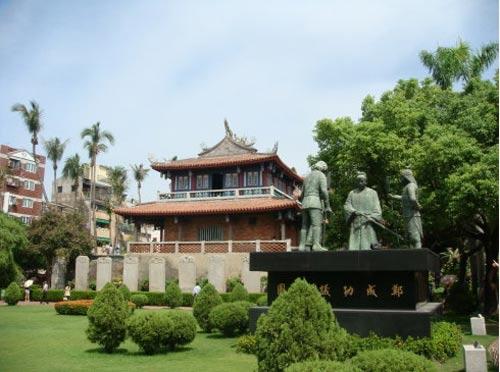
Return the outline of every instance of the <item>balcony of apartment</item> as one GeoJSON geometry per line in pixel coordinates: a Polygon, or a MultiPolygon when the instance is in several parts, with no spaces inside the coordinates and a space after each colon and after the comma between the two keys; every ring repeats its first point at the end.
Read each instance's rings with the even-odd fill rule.
{"type": "Polygon", "coordinates": [[[100,210],[97,210],[96,213],[96,223],[102,225],[109,225],[110,221],[110,217],[108,213],[100,210]]]}
{"type": "Polygon", "coordinates": [[[270,186],[266,187],[252,187],[228,189],[196,190],[191,190],[163,193],[159,193],[158,196],[159,201],[166,202],[170,202],[202,200],[212,200],[253,198],[260,197],[265,198],[278,197],[292,199],[292,197],[274,186],[270,186]]]}
{"type": "Polygon", "coordinates": [[[9,187],[18,188],[20,186],[20,182],[19,180],[12,177],[8,176],[5,181],[5,184],[9,187]]]}
{"type": "Polygon", "coordinates": [[[128,242],[127,247],[127,253],[140,254],[181,254],[190,253],[188,254],[199,253],[203,254],[212,253],[238,253],[261,252],[284,252],[291,251],[291,239],[284,240],[259,240],[237,241],[233,240],[219,241],[176,241],[154,242],[128,242]]]}

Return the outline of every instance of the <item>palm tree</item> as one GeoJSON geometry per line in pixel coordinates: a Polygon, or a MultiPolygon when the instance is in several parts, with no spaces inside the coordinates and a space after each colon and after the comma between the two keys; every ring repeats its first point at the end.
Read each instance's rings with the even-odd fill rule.
{"type": "MultiPolygon", "coordinates": [[[[112,200],[110,204],[111,210],[118,206],[121,206],[124,201],[126,196],[125,192],[127,188],[127,171],[124,167],[120,166],[116,166],[111,168],[108,172],[108,178],[112,188],[112,200]]],[[[118,221],[115,215],[115,235],[113,245],[113,247],[116,247],[116,242],[118,235],[118,221]]]]}
{"type": "MultiPolygon", "coordinates": [[[[29,110],[24,104],[17,103],[12,106],[11,111],[15,112],[19,112],[24,121],[29,133],[31,133],[32,153],[37,170],[37,176],[38,174],[38,161],[36,153],[36,147],[38,144],[38,135],[42,127],[41,116],[42,118],[42,112],[37,102],[35,101],[30,101],[30,106],[29,110]]],[[[46,203],[48,203],[48,199],[47,195],[45,191],[44,185],[40,177],[38,176],[42,189],[44,197],[46,203]]]]}
{"type": "Polygon", "coordinates": [[[143,180],[144,180],[147,175],[149,171],[149,169],[144,168],[142,163],[138,165],[131,165],[131,170],[132,168],[134,178],[137,183],[138,191],[138,195],[139,205],[141,202],[141,194],[140,192],[143,180]]]}
{"type": "Polygon", "coordinates": [[[84,129],[81,133],[81,139],[87,139],[84,143],[84,147],[88,150],[91,163],[90,165],[91,171],[91,193],[92,229],[95,238],[97,235],[95,224],[96,224],[95,207],[95,194],[96,186],[95,188],[96,178],[96,162],[98,154],[107,151],[108,146],[104,143],[107,141],[112,145],[114,144],[114,138],[111,133],[100,128],[100,122],[97,122],[89,128],[84,129]]]}
{"type": "Polygon", "coordinates": [[[68,140],[61,142],[58,137],[55,137],[44,142],[44,146],[47,153],[47,158],[52,161],[53,165],[54,174],[53,193],[56,203],[58,202],[56,186],[57,172],[58,163],[61,159],[65,149],[68,140]]]}
{"type": "Polygon", "coordinates": [[[75,156],[70,157],[65,160],[65,164],[63,170],[63,176],[73,180],[75,197],[75,208],[78,197],[79,185],[80,178],[83,177],[84,170],[84,166],[80,162],[80,158],[78,154],[73,155],[75,156]]]}
{"type": "Polygon", "coordinates": [[[482,47],[479,51],[474,54],[471,51],[469,44],[460,40],[455,47],[438,47],[434,53],[425,50],[421,51],[420,56],[421,61],[429,70],[435,82],[443,89],[447,89],[451,88],[453,83],[462,79],[467,83],[474,78],[478,78],[496,59],[498,52],[498,43],[490,43],[482,47]]]}

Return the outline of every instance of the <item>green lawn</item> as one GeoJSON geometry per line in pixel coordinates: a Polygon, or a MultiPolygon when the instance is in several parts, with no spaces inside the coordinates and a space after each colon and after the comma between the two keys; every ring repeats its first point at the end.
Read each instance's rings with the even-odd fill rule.
{"type": "Polygon", "coordinates": [[[0,306],[0,371],[113,371],[194,371],[198,372],[233,371],[254,371],[257,365],[256,359],[252,356],[235,352],[232,346],[236,342],[236,338],[223,338],[213,335],[198,333],[193,343],[178,351],[158,355],[148,356],[141,353],[136,345],[127,340],[116,354],[102,354],[96,346],[88,341],[84,332],[88,319],[84,316],[67,316],[57,315],[53,308],[48,306],[18,306],[12,307],[0,306]]]}
{"type": "MultiPolygon", "coordinates": [[[[84,331],[87,325],[87,318],[83,316],[67,316],[57,315],[51,306],[0,306],[0,370],[21,372],[28,371],[140,371],[194,371],[198,372],[225,371],[256,371],[256,359],[252,356],[235,352],[233,346],[237,339],[219,337],[215,334],[209,335],[200,332],[193,343],[178,351],[152,356],[143,355],[135,344],[127,340],[117,353],[109,355],[100,352],[96,345],[87,341],[84,331]]],[[[471,336],[467,318],[448,318],[443,320],[458,322],[465,332],[464,343],[473,343],[475,339],[485,346],[489,345],[495,338],[498,333],[498,321],[490,322],[488,328],[489,336],[471,336]]],[[[460,353],[443,365],[439,365],[439,371],[463,371],[463,355],[460,353]]]]}

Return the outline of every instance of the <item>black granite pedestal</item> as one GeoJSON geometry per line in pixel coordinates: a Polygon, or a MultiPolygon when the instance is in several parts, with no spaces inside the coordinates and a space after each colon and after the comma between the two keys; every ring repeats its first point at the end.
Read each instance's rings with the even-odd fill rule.
{"type": "MultiPolygon", "coordinates": [[[[439,257],[427,249],[395,249],[393,250],[367,251],[292,252],[280,253],[250,253],[250,271],[268,271],[268,304],[271,304],[281,291],[286,290],[296,278],[304,278],[310,283],[315,284],[325,299],[330,302],[339,324],[350,332],[365,336],[372,331],[382,336],[421,337],[430,335],[430,317],[441,309],[441,303],[429,303],[428,273],[439,271],[439,257]]],[[[255,329],[258,316],[267,311],[267,307],[255,307],[250,310],[251,329],[255,329]]]]}

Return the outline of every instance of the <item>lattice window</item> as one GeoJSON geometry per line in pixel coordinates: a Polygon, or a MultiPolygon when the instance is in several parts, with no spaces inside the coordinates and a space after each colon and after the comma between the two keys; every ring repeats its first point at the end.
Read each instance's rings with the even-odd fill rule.
{"type": "Polygon", "coordinates": [[[190,177],[188,176],[177,176],[175,181],[176,185],[176,190],[189,190],[190,188],[190,183],[189,181],[190,177]]]}
{"type": "Polygon", "coordinates": [[[226,175],[225,173],[224,183],[224,187],[227,188],[237,188],[238,186],[238,173],[227,173],[226,175]]]}
{"type": "Polygon", "coordinates": [[[217,226],[213,225],[215,226],[200,227],[198,231],[198,240],[201,241],[222,241],[223,239],[223,230],[222,226],[217,226]]]}
{"type": "Polygon", "coordinates": [[[254,171],[250,172],[246,172],[245,177],[246,183],[245,187],[246,186],[252,187],[259,186],[259,172],[257,171],[254,171]]]}
{"type": "Polygon", "coordinates": [[[207,175],[197,175],[196,180],[196,189],[208,189],[209,187],[209,176],[207,175]]]}

